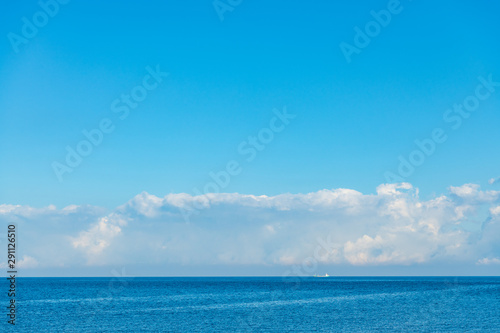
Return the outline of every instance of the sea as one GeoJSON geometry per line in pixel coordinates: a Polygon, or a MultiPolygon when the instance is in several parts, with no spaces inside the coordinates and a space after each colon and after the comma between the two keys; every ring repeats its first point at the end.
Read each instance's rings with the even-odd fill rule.
{"type": "MultiPolygon", "coordinates": [[[[0,331],[35,332],[319,332],[500,332],[500,277],[494,277],[241,277],[207,277],[163,278],[155,277],[135,278],[18,278],[16,289],[16,313],[15,326],[7,323],[8,300],[2,297],[3,321],[0,325],[0,331]]],[[[2,282],[1,287],[7,290],[8,285],[2,282]]]]}

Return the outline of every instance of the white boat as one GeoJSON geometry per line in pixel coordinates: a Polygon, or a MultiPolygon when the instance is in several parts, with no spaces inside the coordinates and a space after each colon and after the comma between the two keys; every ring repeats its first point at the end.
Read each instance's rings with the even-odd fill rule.
{"type": "Polygon", "coordinates": [[[314,275],[314,277],[328,277],[330,276],[326,273],[325,275],[314,275]]]}

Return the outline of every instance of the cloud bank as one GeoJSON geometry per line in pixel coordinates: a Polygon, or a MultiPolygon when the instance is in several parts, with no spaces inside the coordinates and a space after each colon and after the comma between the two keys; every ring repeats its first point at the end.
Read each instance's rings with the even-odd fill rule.
{"type": "Polygon", "coordinates": [[[23,266],[28,267],[61,267],[145,264],[144,265],[298,265],[312,257],[322,264],[339,264],[360,266],[425,264],[442,262],[471,263],[478,265],[497,265],[500,261],[500,191],[482,191],[478,185],[472,184],[449,188],[447,194],[424,200],[420,199],[418,191],[408,183],[379,185],[375,194],[365,194],[349,189],[323,190],[306,194],[283,194],[275,196],[261,196],[227,193],[193,196],[186,194],[169,194],[162,198],[143,192],[112,211],[90,206],[70,206],[60,209],[53,206],[42,208],[14,205],[0,205],[0,220],[5,223],[17,222],[23,266]],[[189,216],[189,222],[185,218],[187,211],[189,216]]]}

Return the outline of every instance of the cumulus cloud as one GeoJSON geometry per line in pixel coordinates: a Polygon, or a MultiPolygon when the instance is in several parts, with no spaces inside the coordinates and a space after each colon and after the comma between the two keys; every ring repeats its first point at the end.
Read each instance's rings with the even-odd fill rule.
{"type": "Polygon", "coordinates": [[[84,249],[91,259],[99,255],[104,249],[108,247],[115,237],[121,233],[121,228],[127,224],[126,219],[118,214],[110,214],[110,215],[100,218],[98,222],[92,226],[89,230],[83,231],[76,237],[71,239],[73,247],[77,249],[79,248],[84,249]]]}
{"type": "MultiPolygon", "coordinates": [[[[106,215],[107,210],[99,207],[89,206],[78,206],[74,205],[58,209],[54,205],[38,208],[23,205],[0,205],[0,219],[1,225],[16,224],[17,257],[24,268],[45,267],[61,267],[82,264],[87,260],[86,256],[76,252],[71,242],[73,238],[87,228],[91,228],[101,217],[106,215]]],[[[0,234],[0,245],[5,242],[8,234],[0,234]]],[[[0,265],[7,265],[3,261],[0,265]]]]}
{"type": "Polygon", "coordinates": [[[104,213],[102,209],[88,206],[71,206],[61,209],[50,207],[39,209],[22,206],[0,205],[0,219],[18,219],[20,236],[24,238],[26,260],[41,266],[137,264],[159,265],[174,264],[230,264],[287,265],[299,264],[312,257],[323,264],[374,265],[408,265],[442,261],[487,264],[500,257],[500,248],[497,244],[500,230],[500,191],[482,191],[478,185],[470,184],[449,188],[449,193],[426,200],[420,200],[418,190],[408,183],[379,185],[375,194],[366,194],[350,189],[327,189],[305,194],[282,194],[274,196],[260,196],[232,193],[214,193],[201,196],[193,196],[183,193],[159,197],[143,192],[112,211],[104,213]]]}
{"type": "Polygon", "coordinates": [[[448,189],[452,195],[457,197],[461,199],[465,202],[469,202],[469,203],[473,202],[480,203],[493,202],[498,200],[500,192],[496,191],[481,191],[479,185],[475,184],[467,184],[457,187],[452,186],[448,189]]]}

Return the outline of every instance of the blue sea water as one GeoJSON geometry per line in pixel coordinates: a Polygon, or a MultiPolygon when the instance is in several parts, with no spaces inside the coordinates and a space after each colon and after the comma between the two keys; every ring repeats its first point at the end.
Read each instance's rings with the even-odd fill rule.
{"type": "MultiPolygon", "coordinates": [[[[16,332],[138,332],[142,331],[161,332],[500,332],[500,278],[496,277],[370,277],[288,278],[250,277],[244,278],[18,278],[16,332]]],[[[3,322],[0,326],[0,331],[8,331],[12,329],[3,315],[3,322]]],[[[7,285],[2,282],[1,287],[6,289],[7,285]]]]}

